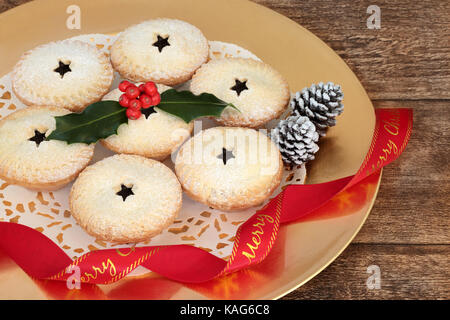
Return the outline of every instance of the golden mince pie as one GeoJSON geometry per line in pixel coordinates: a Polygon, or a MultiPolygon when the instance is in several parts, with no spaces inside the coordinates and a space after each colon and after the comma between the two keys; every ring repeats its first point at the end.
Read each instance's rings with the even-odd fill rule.
{"type": "MultiPolygon", "coordinates": [[[[178,148],[190,135],[193,129],[193,123],[187,123],[177,117],[160,110],[156,107],[148,107],[140,109],[141,115],[135,120],[130,119],[127,123],[123,124],[118,128],[117,133],[101,141],[104,146],[117,153],[134,154],[139,155],[157,160],[163,160],[178,148]]],[[[103,100],[110,100],[119,101],[120,97],[123,96],[123,91],[116,89],[104,96],[103,100]]],[[[160,84],[156,84],[157,90],[161,93],[171,88],[160,84]]],[[[133,109],[129,108],[127,111],[133,109]]]]}
{"type": "Polygon", "coordinates": [[[42,190],[53,190],[58,189],[75,179],[78,175],[88,164],[93,156],[94,146],[80,143],[68,144],[66,142],[46,139],[56,126],[54,117],[66,114],[70,112],[60,107],[34,106],[19,110],[0,120],[0,178],[10,183],[20,185],[28,188],[42,190]]]}
{"type": "Polygon", "coordinates": [[[72,215],[80,225],[90,234],[98,239],[120,243],[129,243],[147,240],[158,234],[172,223],[176,217],[182,205],[182,192],[181,187],[174,173],[160,162],[139,156],[133,155],[117,155],[104,159],[86,168],[73,185],[70,195],[70,206],[72,215]]]}
{"type": "Polygon", "coordinates": [[[39,46],[23,54],[21,58],[14,68],[12,75],[12,87],[17,97],[26,105],[40,105],[63,106],[72,111],[80,111],[90,104],[99,100],[108,92],[113,80],[113,70],[107,55],[94,46],[77,40],[66,40],[53,42],[39,46]]]}
{"type": "Polygon", "coordinates": [[[227,108],[217,120],[221,125],[232,126],[249,127],[256,128],[261,126],[271,120],[279,117],[286,109],[290,98],[290,94],[288,84],[280,74],[267,64],[252,59],[230,58],[223,58],[210,61],[202,66],[195,74],[192,79],[190,90],[195,94],[200,94],[204,92],[212,93],[220,99],[231,103],[239,109],[227,108]]]}
{"type": "Polygon", "coordinates": [[[279,150],[271,140],[264,134],[255,130],[246,128],[216,127],[199,132],[181,147],[175,162],[175,170],[181,184],[186,193],[193,199],[211,207],[225,211],[243,210],[261,204],[271,195],[281,182],[283,166],[279,150]]]}
{"type": "Polygon", "coordinates": [[[190,79],[195,71],[209,59],[209,45],[207,40],[199,29],[186,22],[172,19],[160,18],[146,21],[128,28],[120,34],[111,49],[111,61],[115,70],[119,72],[122,77],[137,82],[151,81],[168,85],[174,85],[182,83],[190,79]]]}

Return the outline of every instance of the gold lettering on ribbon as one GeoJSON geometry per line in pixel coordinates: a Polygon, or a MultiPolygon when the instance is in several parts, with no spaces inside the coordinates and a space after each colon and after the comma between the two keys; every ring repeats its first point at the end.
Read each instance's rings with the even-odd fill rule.
{"type": "MultiPolygon", "coordinates": [[[[393,140],[389,139],[385,146],[381,149],[381,153],[378,157],[377,162],[372,165],[366,172],[367,176],[380,169],[383,165],[388,159],[391,154],[397,155],[399,150],[398,146],[393,140]]],[[[393,136],[397,136],[400,132],[400,125],[401,119],[399,110],[394,109],[387,111],[388,115],[388,120],[382,120],[384,130],[389,134],[393,136]]]]}
{"type": "Polygon", "coordinates": [[[367,172],[367,176],[368,175],[374,172],[382,167],[384,163],[388,160],[389,155],[394,154],[398,154],[398,149],[397,145],[394,141],[390,140],[389,140],[386,145],[382,150],[382,154],[380,155],[376,164],[373,164],[370,171],[369,169],[367,172]]]}
{"type": "Polygon", "coordinates": [[[398,152],[398,148],[395,142],[391,140],[389,140],[385,148],[382,149],[383,155],[380,155],[379,159],[386,161],[388,157],[391,153],[397,154],[398,152]]]}
{"type": "Polygon", "coordinates": [[[119,255],[125,257],[129,255],[133,252],[135,251],[135,246],[131,247],[128,253],[123,253],[118,249],[116,249],[116,251],[118,254],[119,255]]]}
{"type": "Polygon", "coordinates": [[[251,241],[252,242],[247,242],[246,245],[248,247],[249,251],[250,252],[242,251],[242,255],[243,255],[249,260],[250,264],[252,260],[256,257],[256,251],[258,250],[259,246],[261,243],[261,236],[265,234],[263,228],[266,224],[266,222],[272,224],[274,223],[274,218],[268,215],[264,214],[259,214],[256,218],[257,222],[251,226],[255,228],[255,229],[251,234],[253,235],[251,241]]]}
{"type": "Polygon", "coordinates": [[[390,134],[396,137],[399,133],[400,121],[400,112],[397,110],[391,110],[389,113],[390,117],[389,120],[383,120],[384,126],[383,126],[386,131],[390,134]]]}
{"type": "Polygon", "coordinates": [[[94,272],[90,273],[86,272],[84,273],[85,277],[83,276],[81,277],[81,281],[84,282],[88,282],[92,279],[93,280],[97,279],[97,278],[99,274],[104,274],[109,268],[109,273],[112,278],[116,275],[116,269],[114,263],[108,258],[107,260],[101,263],[101,267],[92,266],[92,268],[94,272]]]}

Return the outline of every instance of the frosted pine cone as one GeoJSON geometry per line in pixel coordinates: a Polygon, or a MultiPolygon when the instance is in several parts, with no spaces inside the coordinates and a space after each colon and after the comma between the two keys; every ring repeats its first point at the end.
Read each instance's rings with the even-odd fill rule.
{"type": "Polygon", "coordinates": [[[279,147],[283,161],[287,164],[294,164],[299,165],[314,159],[314,155],[320,149],[316,143],[319,139],[319,135],[316,131],[316,127],[307,117],[299,116],[289,116],[286,120],[281,120],[275,129],[273,129],[271,133],[271,137],[275,144],[279,147]]]}
{"type": "Polygon", "coordinates": [[[295,96],[291,101],[291,105],[294,115],[299,115],[308,117],[315,125],[320,136],[325,136],[327,128],[336,125],[336,120],[335,118],[343,112],[344,107],[342,103],[343,93],[340,86],[330,82],[325,84],[321,82],[319,84],[304,88],[301,92],[297,92],[295,96]]]}

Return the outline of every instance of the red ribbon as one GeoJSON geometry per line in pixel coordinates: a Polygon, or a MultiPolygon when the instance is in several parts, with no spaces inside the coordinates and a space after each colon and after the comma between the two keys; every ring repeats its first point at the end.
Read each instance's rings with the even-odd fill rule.
{"type": "Polygon", "coordinates": [[[229,260],[225,261],[201,249],[186,245],[136,247],[123,249],[107,249],[90,252],[73,261],[64,252],[60,247],[41,233],[24,225],[0,221],[0,249],[9,256],[26,272],[32,277],[40,279],[67,280],[73,273],[71,266],[79,266],[81,281],[85,283],[104,284],[118,281],[140,265],[173,280],[191,283],[198,283],[210,280],[218,276],[239,270],[264,260],[272,248],[277,236],[280,224],[294,221],[314,212],[340,192],[356,184],[396,159],[404,150],[411,134],[412,126],[412,109],[377,109],[376,114],[376,124],[372,143],[363,163],[355,175],[326,183],[307,185],[291,185],[287,187],[263,208],[240,226],[236,234],[233,250],[229,260]]]}

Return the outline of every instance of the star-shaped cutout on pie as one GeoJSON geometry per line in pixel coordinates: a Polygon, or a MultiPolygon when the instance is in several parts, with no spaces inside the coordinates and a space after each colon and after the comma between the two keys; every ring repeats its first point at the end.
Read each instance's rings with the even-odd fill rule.
{"type": "Polygon", "coordinates": [[[66,73],[73,71],[70,68],[70,62],[67,64],[61,61],[59,61],[59,66],[53,71],[59,73],[61,76],[62,79],[66,73]]]}
{"type": "Polygon", "coordinates": [[[233,158],[235,158],[232,151],[228,151],[226,148],[222,148],[222,153],[216,157],[222,160],[225,166],[227,163],[227,161],[233,158]]]}
{"type": "Polygon", "coordinates": [[[141,112],[145,117],[147,120],[151,114],[156,113],[157,113],[154,109],[154,107],[150,107],[145,109],[143,108],[142,107],[141,112]]]}
{"type": "Polygon", "coordinates": [[[121,196],[124,202],[126,200],[128,196],[134,195],[133,190],[132,192],[132,187],[128,187],[122,184],[121,186],[121,190],[115,194],[121,196]]]}
{"type": "Polygon", "coordinates": [[[34,130],[34,136],[28,139],[30,141],[31,141],[35,142],[37,146],[41,145],[39,144],[46,140],[45,132],[43,133],[37,130],[34,130]]]}
{"type": "Polygon", "coordinates": [[[241,81],[237,79],[235,79],[235,85],[232,87],[230,89],[236,92],[239,97],[241,93],[241,92],[245,90],[248,90],[247,84],[247,80],[243,81],[241,81]]]}
{"type": "Polygon", "coordinates": [[[168,42],[169,36],[168,36],[165,38],[164,38],[159,35],[157,37],[158,40],[154,43],[152,45],[158,48],[159,52],[163,52],[162,51],[166,46],[170,46],[170,43],[168,42]]]}

